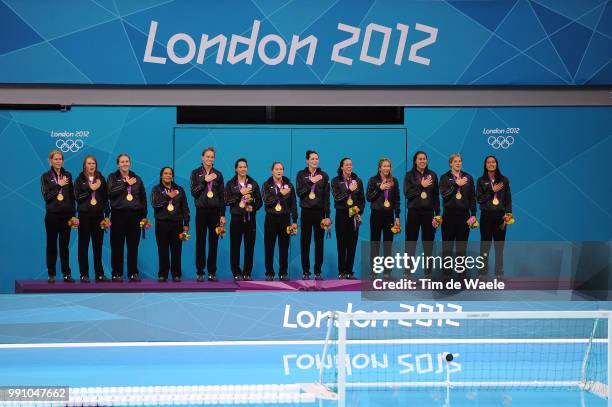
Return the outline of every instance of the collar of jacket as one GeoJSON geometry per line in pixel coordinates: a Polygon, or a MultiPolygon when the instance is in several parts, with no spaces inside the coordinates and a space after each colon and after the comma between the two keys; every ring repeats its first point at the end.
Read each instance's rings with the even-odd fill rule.
{"type": "MultiPolygon", "coordinates": [[[[320,167],[317,167],[315,171],[315,176],[321,174],[322,176],[322,171],[320,167]]],[[[308,166],[304,168],[303,172],[304,172],[310,176],[310,174],[311,174],[308,166]]]]}
{"type": "MultiPolygon", "coordinates": [[[[271,184],[271,186],[274,186],[276,184],[273,176],[270,176],[266,181],[266,183],[271,184]]],[[[283,185],[290,184],[290,179],[286,177],[283,174],[282,179],[282,181],[283,185]]]]}
{"type": "MultiPolygon", "coordinates": [[[[246,183],[249,184],[254,184],[254,179],[252,178],[248,175],[246,175],[246,183]]],[[[230,180],[230,182],[232,182],[238,184],[238,177],[236,173],[230,180]]]]}
{"type": "MultiPolygon", "coordinates": [[[[116,169],[115,174],[117,178],[118,179],[122,179],[121,171],[116,169]]],[[[132,178],[136,177],[136,174],[130,170],[128,171],[128,175],[132,178]]]]}

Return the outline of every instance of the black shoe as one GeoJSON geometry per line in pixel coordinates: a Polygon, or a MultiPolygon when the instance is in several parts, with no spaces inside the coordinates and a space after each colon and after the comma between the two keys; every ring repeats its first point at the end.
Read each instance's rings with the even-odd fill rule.
{"type": "Polygon", "coordinates": [[[208,281],[211,282],[218,282],[218,280],[215,274],[209,274],[208,277],[208,281]]]}
{"type": "Polygon", "coordinates": [[[252,281],[252,278],[250,274],[247,274],[243,275],[242,279],[244,280],[242,281],[252,281]]]}
{"type": "Polygon", "coordinates": [[[110,282],[111,280],[104,275],[101,275],[96,277],[96,282],[110,282]]]}
{"type": "Polygon", "coordinates": [[[49,276],[48,279],[48,283],[51,284],[55,283],[56,279],[55,281],[55,276],[49,276]]]}
{"type": "Polygon", "coordinates": [[[315,280],[320,281],[324,280],[322,279],[324,278],[320,275],[322,274],[315,274],[315,280]]]}
{"type": "Polygon", "coordinates": [[[199,282],[203,282],[204,280],[204,275],[199,273],[197,275],[196,281],[199,282]]]}
{"type": "Polygon", "coordinates": [[[306,280],[310,280],[310,273],[305,272],[304,274],[303,272],[303,278],[301,279],[306,280]]]}
{"type": "Polygon", "coordinates": [[[181,282],[181,277],[179,276],[175,276],[172,278],[173,282],[181,282]]]}
{"type": "Polygon", "coordinates": [[[90,283],[90,279],[89,276],[81,276],[80,278],[80,282],[83,283],[90,283]]]}
{"type": "Polygon", "coordinates": [[[341,280],[345,279],[346,277],[344,273],[339,273],[338,275],[338,279],[341,280]]]}
{"type": "Polygon", "coordinates": [[[280,275],[279,278],[280,281],[290,281],[289,277],[287,276],[289,275],[284,274],[282,275],[280,275]]]}
{"type": "Polygon", "coordinates": [[[158,278],[158,282],[162,283],[167,281],[167,277],[159,276],[158,278]]]}
{"type": "Polygon", "coordinates": [[[66,283],[74,283],[75,281],[72,277],[71,275],[66,275],[63,277],[63,281],[66,283]]]}
{"type": "Polygon", "coordinates": [[[274,277],[275,276],[270,275],[266,275],[265,280],[268,281],[273,281],[274,277]]]}
{"type": "MultiPolygon", "coordinates": [[[[238,281],[243,281],[243,279],[242,275],[237,274],[239,275],[234,275],[233,278],[235,282],[238,281]]],[[[209,280],[210,282],[210,277],[212,276],[209,276],[209,280]]]]}
{"type": "Polygon", "coordinates": [[[117,275],[113,275],[112,278],[112,282],[123,282],[123,280],[122,276],[117,275]]]}
{"type": "Polygon", "coordinates": [[[140,282],[141,280],[138,274],[132,274],[131,276],[130,274],[129,281],[132,282],[140,282]]]}
{"type": "Polygon", "coordinates": [[[348,280],[356,280],[356,278],[353,273],[349,273],[351,274],[345,274],[345,278],[348,280]]]}

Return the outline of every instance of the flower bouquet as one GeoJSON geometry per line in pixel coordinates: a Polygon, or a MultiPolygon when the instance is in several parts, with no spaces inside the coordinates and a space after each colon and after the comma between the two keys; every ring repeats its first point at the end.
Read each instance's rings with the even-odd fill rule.
{"type": "Polygon", "coordinates": [[[77,229],[79,225],[79,220],[78,218],[74,216],[69,219],[68,224],[72,229],[77,229]]]}
{"type": "Polygon", "coordinates": [[[297,235],[297,232],[298,228],[296,224],[292,224],[286,228],[286,231],[288,235],[293,236],[297,235]]]}
{"type": "Polygon", "coordinates": [[[105,217],[100,223],[100,228],[106,232],[106,230],[110,228],[112,224],[109,218],[105,217]]]}
{"type": "Polygon", "coordinates": [[[515,223],[515,219],[512,213],[506,213],[503,217],[503,224],[499,226],[501,230],[505,230],[506,226],[507,225],[511,225],[515,223]]]}
{"type": "Polygon", "coordinates": [[[221,238],[223,238],[226,234],[226,230],[224,226],[225,225],[218,225],[215,229],[215,233],[221,238]]]}
{"type": "Polygon", "coordinates": [[[183,232],[179,234],[179,239],[183,241],[185,241],[189,240],[191,236],[188,232],[184,231],[183,232]]]}
{"type": "Polygon", "coordinates": [[[467,222],[469,229],[474,229],[479,227],[479,223],[475,216],[471,216],[467,221],[467,222]]]}
{"type": "Polygon", "coordinates": [[[434,228],[438,228],[443,222],[443,218],[439,215],[435,216],[434,217],[432,220],[432,225],[434,228]]]}
{"type": "Polygon", "coordinates": [[[325,219],[322,219],[320,223],[320,227],[325,231],[325,234],[326,238],[331,238],[331,228],[332,230],[331,222],[325,219]]]}

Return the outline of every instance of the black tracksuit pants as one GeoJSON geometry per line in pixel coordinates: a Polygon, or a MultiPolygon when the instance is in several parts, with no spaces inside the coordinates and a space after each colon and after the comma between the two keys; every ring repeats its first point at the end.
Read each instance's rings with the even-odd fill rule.
{"type": "Polygon", "coordinates": [[[267,213],[265,219],[264,232],[265,238],[264,242],[265,248],[265,260],[266,276],[274,276],[274,253],[276,241],[278,238],[279,250],[279,276],[287,275],[288,271],[288,257],[290,236],[286,232],[287,227],[290,226],[290,214],[279,215],[275,215],[267,213]]]}

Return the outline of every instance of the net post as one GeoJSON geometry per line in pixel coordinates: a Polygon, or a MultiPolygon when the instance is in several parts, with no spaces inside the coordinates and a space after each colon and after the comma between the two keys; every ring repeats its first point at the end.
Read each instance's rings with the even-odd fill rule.
{"type": "Polygon", "coordinates": [[[610,383],[610,379],[612,379],[612,348],[611,350],[612,344],[612,312],[609,311],[608,313],[608,378],[607,382],[608,394],[607,393],[608,399],[608,407],[612,407],[612,397],[610,397],[610,388],[612,385],[612,383],[610,383]]]}
{"type": "Polygon", "coordinates": [[[329,343],[331,336],[332,329],[334,328],[334,323],[335,317],[334,313],[330,313],[327,323],[328,323],[326,336],[324,346],[322,358],[323,363],[321,365],[319,380],[320,385],[324,385],[323,381],[323,377],[325,368],[324,365],[325,365],[324,361],[326,360],[329,346],[329,343]]]}
{"type": "Polygon", "coordinates": [[[347,319],[345,313],[337,313],[338,335],[338,353],[337,358],[338,374],[337,378],[338,382],[337,386],[338,400],[338,407],[346,407],[346,370],[347,358],[346,335],[346,323],[347,319]]]}

